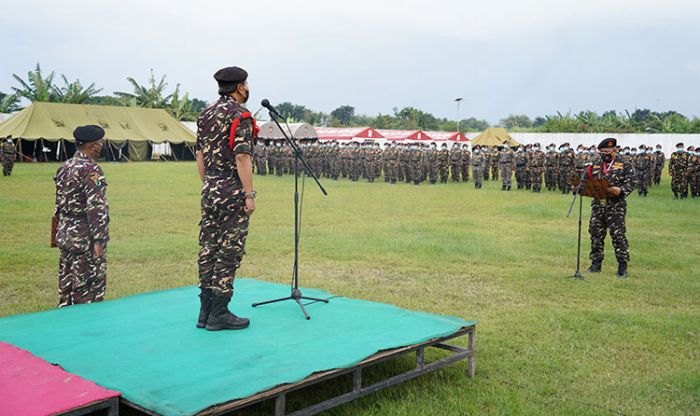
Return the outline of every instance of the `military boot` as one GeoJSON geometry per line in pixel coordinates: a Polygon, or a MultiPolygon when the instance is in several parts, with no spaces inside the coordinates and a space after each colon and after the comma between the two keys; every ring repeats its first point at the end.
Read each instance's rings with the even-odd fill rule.
{"type": "Polygon", "coordinates": [[[505,191],[506,189],[506,185],[502,185],[502,189],[500,190],[505,191]]]}
{"type": "Polygon", "coordinates": [[[212,291],[209,289],[201,289],[200,298],[200,311],[198,321],[196,325],[197,328],[205,328],[207,323],[207,319],[210,313],[211,309],[212,291]]]}
{"type": "Polygon", "coordinates": [[[588,273],[600,273],[602,269],[602,263],[600,262],[593,262],[589,268],[587,270],[588,273]]]}
{"type": "Polygon", "coordinates": [[[231,329],[231,330],[248,328],[249,324],[249,320],[246,318],[240,318],[229,311],[228,307],[231,297],[229,296],[212,296],[211,305],[211,310],[207,320],[206,329],[210,331],[216,331],[224,329],[231,329]]]}
{"type": "Polygon", "coordinates": [[[618,264],[618,270],[616,274],[616,277],[621,278],[626,278],[627,276],[627,263],[621,262],[619,263],[618,264]]]}
{"type": "Polygon", "coordinates": [[[674,192],[674,198],[675,200],[679,199],[678,197],[678,193],[676,192],[674,192]]]}

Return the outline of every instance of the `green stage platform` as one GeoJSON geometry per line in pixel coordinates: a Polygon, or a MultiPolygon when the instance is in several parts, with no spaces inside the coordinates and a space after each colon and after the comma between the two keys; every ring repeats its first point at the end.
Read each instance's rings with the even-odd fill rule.
{"type": "MultiPolygon", "coordinates": [[[[466,327],[474,327],[476,321],[405,310],[386,304],[336,297],[328,303],[311,303],[306,307],[313,319],[305,320],[297,304],[289,301],[252,308],[250,303],[289,295],[289,287],[240,277],[236,282],[236,294],[231,306],[234,313],[251,318],[251,326],[246,330],[212,332],[195,328],[198,306],[198,289],[193,286],[142,294],[95,304],[74,306],[32,314],[12,316],[0,319],[0,340],[24,349],[70,372],[94,381],[103,387],[121,392],[124,399],[144,409],[163,415],[192,415],[216,405],[249,397],[281,385],[296,383],[315,373],[352,367],[378,352],[421,343],[454,334],[466,327]]],[[[304,295],[323,298],[332,297],[328,293],[313,289],[303,289],[304,295]]]]}

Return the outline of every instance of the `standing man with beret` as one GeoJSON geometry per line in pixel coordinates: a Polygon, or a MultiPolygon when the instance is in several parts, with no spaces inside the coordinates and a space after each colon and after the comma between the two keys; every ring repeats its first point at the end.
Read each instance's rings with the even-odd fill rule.
{"type": "Polygon", "coordinates": [[[58,283],[59,301],[59,308],[75,304],[99,302],[104,299],[106,284],[106,246],[109,239],[109,209],[105,194],[107,185],[102,169],[97,165],[96,160],[101,154],[105,132],[101,127],[93,125],[77,127],[73,133],[77,150],[74,157],[63,163],[58,169],[54,179],[56,186],[55,215],[58,219],[55,238],[60,253],[58,283]]]}
{"type": "Polygon", "coordinates": [[[591,239],[591,250],[590,257],[592,264],[587,272],[597,273],[601,271],[604,254],[605,235],[609,229],[618,264],[618,270],[616,276],[622,278],[627,277],[627,267],[629,260],[629,247],[626,235],[626,226],[625,221],[627,206],[625,199],[634,189],[632,165],[628,162],[619,160],[617,156],[616,139],[610,138],[604,140],[597,146],[602,157],[594,161],[588,169],[588,179],[605,179],[610,183],[607,192],[607,197],[603,199],[593,199],[591,206],[592,210],[589,226],[589,231],[591,239]]]}
{"type": "Polygon", "coordinates": [[[246,71],[238,67],[228,67],[215,72],[214,77],[218,84],[219,99],[204,110],[197,121],[196,159],[202,185],[201,194],[201,210],[199,264],[200,311],[197,327],[213,331],[225,329],[241,329],[249,327],[249,320],[235,315],[228,308],[233,292],[234,278],[243,258],[250,217],[255,209],[255,192],[253,186],[253,141],[257,134],[256,122],[249,111],[242,106],[250,98],[246,71]]]}

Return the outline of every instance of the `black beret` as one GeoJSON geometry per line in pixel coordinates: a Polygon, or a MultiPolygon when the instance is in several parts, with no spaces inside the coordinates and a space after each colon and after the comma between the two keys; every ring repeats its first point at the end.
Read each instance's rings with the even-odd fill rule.
{"type": "Polygon", "coordinates": [[[103,128],[99,126],[95,125],[86,125],[84,126],[79,126],[74,130],[73,135],[79,145],[80,144],[97,141],[101,139],[105,136],[105,132],[103,128]]]}
{"type": "Polygon", "coordinates": [[[599,149],[615,148],[617,145],[617,140],[614,138],[607,138],[602,141],[601,141],[597,147],[599,149]]]}
{"type": "Polygon", "coordinates": [[[237,83],[246,81],[248,74],[246,71],[238,67],[234,66],[220,69],[214,75],[215,80],[219,83],[229,84],[230,83],[237,83]]]}
{"type": "Polygon", "coordinates": [[[684,143],[682,142],[678,143],[677,142],[676,147],[683,147],[684,145],[684,143]]]}

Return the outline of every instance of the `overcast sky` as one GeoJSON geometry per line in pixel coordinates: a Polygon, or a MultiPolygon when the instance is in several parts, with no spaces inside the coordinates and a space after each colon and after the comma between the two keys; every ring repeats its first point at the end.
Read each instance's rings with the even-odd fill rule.
{"type": "Polygon", "coordinates": [[[568,111],[649,108],[655,110],[673,110],[700,117],[700,0],[629,1],[607,0],[542,0],[332,1],[177,1],[68,1],[0,0],[0,36],[3,52],[0,61],[0,91],[8,93],[13,83],[12,72],[23,76],[39,61],[44,69],[87,83],[94,82],[106,93],[131,90],[125,78],[129,75],[146,84],[151,67],[174,88],[178,82],[191,96],[210,101],[216,98],[216,85],[211,75],[222,66],[237,65],[248,70],[251,93],[250,110],[257,110],[262,97],[276,103],[287,101],[328,112],[344,104],[355,106],[357,114],[391,113],[394,107],[413,106],[451,120],[457,117],[456,97],[465,97],[460,107],[460,118],[475,117],[495,122],[510,114],[542,115],[568,111]]]}

